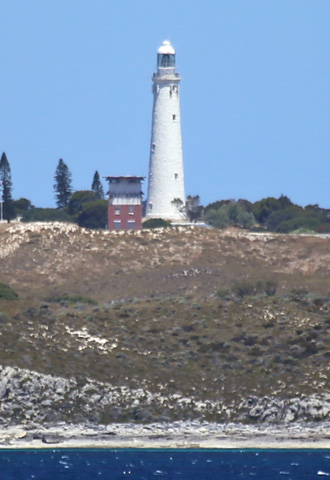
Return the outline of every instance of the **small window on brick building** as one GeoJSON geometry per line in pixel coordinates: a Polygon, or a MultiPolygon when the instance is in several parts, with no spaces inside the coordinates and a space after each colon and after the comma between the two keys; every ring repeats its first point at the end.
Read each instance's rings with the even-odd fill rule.
{"type": "Polygon", "coordinates": [[[129,215],[134,215],[134,206],[129,206],[129,215]]]}
{"type": "Polygon", "coordinates": [[[115,230],[119,230],[121,227],[121,221],[117,220],[119,221],[115,220],[114,222],[114,226],[115,230]]]}
{"type": "Polygon", "coordinates": [[[115,215],[120,215],[120,206],[115,206],[115,215]]]}
{"type": "Polygon", "coordinates": [[[135,225],[135,221],[133,220],[129,220],[128,223],[128,229],[134,229],[135,225]]]}

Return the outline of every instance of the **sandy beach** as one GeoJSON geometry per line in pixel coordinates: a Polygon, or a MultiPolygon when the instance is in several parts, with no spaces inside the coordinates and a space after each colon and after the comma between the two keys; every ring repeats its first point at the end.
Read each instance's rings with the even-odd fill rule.
{"type": "Polygon", "coordinates": [[[65,424],[45,426],[10,426],[0,429],[0,449],[53,448],[107,448],[111,449],[128,448],[161,449],[191,449],[195,448],[216,449],[255,449],[309,449],[313,448],[330,449],[330,424],[325,424],[277,426],[271,425],[262,425],[256,426],[231,424],[223,425],[210,423],[186,422],[176,422],[172,424],[153,424],[145,425],[123,424],[114,424],[106,426],[80,425],[69,425],[65,424]]]}

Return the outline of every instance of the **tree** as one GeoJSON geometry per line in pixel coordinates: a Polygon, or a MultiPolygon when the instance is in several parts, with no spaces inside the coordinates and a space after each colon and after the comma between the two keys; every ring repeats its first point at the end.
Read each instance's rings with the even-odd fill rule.
{"type": "Polygon", "coordinates": [[[50,208],[37,208],[33,207],[23,212],[22,217],[22,222],[73,222],[74,218],[68,214],[66,209],[50,208]]]}
{"type": "Polygon", "coordinates": [[[212,209],[208,210],[208,211],[205,218],[207,223],[208,223],[212,226],[218,228],[225,228],[229,226],[230,222],[230,221],[227,210],[225,205],[224,205],[218,209],[212,209]]]}
{"type": "Polygon", "coordinates": [[[83,207],[77,218],[77,222],[79,226],[87,228],[96,229],[103,229],[107,227],[107,223],[108,201],[99,199],[92,202],[83,205],[83,207]]]}
{"type": "Polygon", "coordinates": [[[63,209],[68,205],[72,192],[72,188],[71,184],[72,180],[72,176],[70,171],[67,166],[61,158],[56,169],[54,178],[55,182],[53,188],[54,186],[54,190],[56,201],[57,207],[63,209]]]}
{"type": "Polygon", "coordinates": [[[202,219],[204,214],[204,207],[200,205],[200,199],[199,195],[194,196],[188,195],[186,202],[186,209],[190,222],[196,221],[202,219]]]}
{"type": "Polygon", "coordinates": [[[276,211],[282,210],[289,207],[293,205],[288,197],[282,195],[277,199],[273,197],[268,197],[254,203],[252,207],[252,211],[254,215],[256,220],[261,224],[266,223],[269,215],[276,211]]]}
{"type": "Polygon", "coordinates": [[[15,217],[15,212],[12,203],[12,195],[11,190],[12,192],[11,169],[7,157],[5,153],[3,153],[0,160],[0,180],[2,193],[2,197],[1,199],[3,203],[3,218],[9,221],[15,217]]]}
{"type": "Polygon", "coordinates": [[[95,171],[92,184],[91,186],[91,190],[95,193],[98,199],[104,199],[104,192],[103,188],[98,171],[95,171]]]}
{"type": "MultiPolygon", "coordinates": [[[[246,210],[246,205],[242,202],[236,202],[232,201],[228,203],[223,203],[220,208],[212,208],[207,210],[206,217],[206,221],[211,225],[217,228],[224,228],[230,225],[238,226],[244,228],[251,228],[255,223],[255,219],[253,213],[246,210]]],[[[213,204],[216,205],[217,203],[213,204]]]]}
{"type": "Polygon", "coordinates": [[[14,209],[16,216],[19,215],[23,215],[24,213],[32,208],[34,208],[32,204],[31,205],[31,201],[25,198],[20,198],[20,199],[12,201],[12,205],[14,209]]]}
{"type": "Polygon", "coordinates": [[[98,198],[95,192],[88,190],[84,190],[82,191],[78,191],[74,192],[70,198],[70,200],[68,206],[68,211],[70,215],[76,215],[81,212],[85,204],[98,200],[98,198]]]}

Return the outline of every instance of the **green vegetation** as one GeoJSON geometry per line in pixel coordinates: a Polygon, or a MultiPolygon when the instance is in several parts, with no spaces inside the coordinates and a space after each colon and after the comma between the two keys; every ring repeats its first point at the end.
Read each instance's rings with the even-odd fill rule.
{"type": "Polygon", "coordinates": [[[55,171],[54,182],[54,192],[56,200],[57,207],[61,209],[65,208],[68,204],[72,193],[72,176],[70,171],[68,167],[61,158],[55,171]]]}
{"type": "Polygon", "coordinates": [[[166,228],[171,226],[171,223],[159,218],[155,219],[150,219],[143,222],[143,229],[166,228]]]}
{"type": "Polygon", "coordinates": [[[73,222],[73,217],[69,215],[65,209],[45,208],[38,208],[32,207],[22,213],[22,222],[53,222],[57,221],[62,222],[73,222]]]}
{"type": "Polygon", "coordinates": [[[190,221],[191,222],[195,222],[203,219],[204,213],[204,208],[200,203],[200,197],[197,195],[194,196],[188,195],[186,202],[186,209],[188,217],[190,221]]]}
{"type": "Polygon", "coordinates": [[[70,215],[77,216],[83,209],[86,205],[87,204],[93,202],[98,199],[96,193],[90,190],[84,190],[82,191],[78,191],[74,192],[70,198],[70,200],[68,206],[68,211],[70,215]]]}
{"type": "Polygon", "coordinates": [[[31,201],[25,198],[21,198],[17,200],[13,200],[12,204],[15,212],[16,216],[21,216],[26,213],[26,212],[32,208],[34,208],[31,203],[31,201]]]}
{"type": "MultiPolygon", "coordinates": [[[[58,408],[48,409],[49,419],[58,418],[70,422],[79,422],[92,416],[95,423],[128,422],[152,422],[161,419],[169,421],[199,419],[218,422],[255,422],[255,415],[249,417],[254,399],[268,397],[268,402],[307,397],[329,389],[329,379],[327,374],[330,344],[329,335],[330,324],[326,310],[330,307],[330,298],[308,294],[291,294],[284,296],[266,296],[262,298],[230,300],[188,298],[176,296],[140,300],[137,304],[130,299],[110,305],[87,305],[79,309],[79,304],[63,301],[26,308],[8,320],[1,323],[1,334],[0,364],[76,380],[85,397],[77,399],[77,394],[58,398],[58,408]],[[137,408],[126,401],[124,395],[105,402],[92,400],[94,396],[101,400],[108,385],[112,388],[143,389],[153,393],[155,397],[141,397],[137,408]],[[175,403],[175,396],[186,398],[187,402],[175,403]],[[157,402],[157,395],[161,395],[167,401],[157,402]],[[92,381],[102,382],[102,386],[88,383],[92,381]],[[45,329],[46,334],[40,335],[40,328],[45,329]],[[204,410],[200,404],[208,405],[204,410]]],[[[276,412],[265,409],[264,414],[276,415],[264,420],[277,422],[276,412]]]]}
{"type": "Polygon", "coordinates": [[[282,195],[277,199],[272,197],[268,197],[252,204],[246,200],[222,200],[208,205],[205,209],[205,221],[216,228],[224,228],[231,225],[238,227],[252,229],[258,231],[269,231],[281,233],[295,232],[300,233],[311,232],[326,233],[330,232],[330,210],[321,208],[317,205],[309,205],[304,208],[291,202],[288,197],[282,195]]]}
{"type": "Polygon", "coordinates": [[[83,303],[81,304],[97,305],[96,301],[90,298],[80,294],[74,294],[70,295],[60,295],[48,297],[44,300],[50,303],[70,304],[83,303]]]}
{"type": "Polygon", "coordinates": [[[255,218],[252,212],[248,211],[247,207],[240,201],[236,202],[232,201],[221,201],[214,204],[209,205],[205,210],[205,218],[206,222],[213,226],[217,228],[224,228],[232,225],[244,228],[248,228],[252,227],[255,223],[255,218]]]}
{"type": "Polygon", "coordinates": [[[3,283],[0,283],[0,299],[9,300],[9,301],[14,300],[15,300],[18,298],[18,294],[8,285],[3,283]]]}
{"type": "MultiPolygon", "coordinates": [[[[257,235],[234,231],[224,234],[217,229],[195,228],[169,228],[162,230],[145,230],[136,235],[110,235],[102,230],[96,233],[69,227],[19,225],[0,229],[3,256],[1,262],[2,281],[10,283],[20,294],[20,298],[10,302],[0,298],[0,366],[24,369],[24,375],[49,374],[42,398],[57,398],[56,403],[40,406],[35,402],[32,411],[42,412],[41,422],[61,421],[107,423],[114,421],[142,422],[163,419],[170,421],[196,418],[218,422],[278,421],[271,403],[301,402],[293,413],[286,406],[281,413],[289,412],[288,420],[306,418],[303,404],[307,398],[318,397],[330,389],[328,370],[330,354],[330,279],[328,269],[330,239],[311,236],[257,235]],[[253,402],[267,397],[264,413],[253,413],[253,402]],[[71,381],[70,394],[51,380],[59,377],[71,381]],[[108,395],[109,389],[119,395],[108,395]]],[[[19,394],[21,414],[30,411],[27,423],[36,421],[26,401],[24,381],[19,394]]],[[[12,414],[4,408],[0,418],[17,419],[14,394],[3,398],[4,405],[13,405],[12,414]]]]}
{"type": "MultiPolygon", "coordinates": [[[[200,197],[188,195],[185,206],[186,212],[190,222],[204,221],[213,227],[221,229],[232,226],[257,232],[296,233],[330,233],[330,209],[325,209],[316,204],[304,207],[294,204],[287,196],[282,195],[278,198],[268,197],[252,203],[245,199],[233,200],[221,200],[211,203],[205,207],[200,204],[200,197]]],[[[60,158],[55,174],[54,191],[58,210],[50,208],[35,208],[28,199],[24,198],[13,200],[11,196],[12,185],[10,167],[5,153],[3,153],[0,162],[0,180],[3,184],[4,218],[9,220],[19,215],[25,222],[38,221],[57,221],[74,222],[85,228],[98,229],[107,228],[107,202],[104,198],[104,192],[99,173],[95,171],[90,190],[84,190],[72,192],[72,176],[66,164],[60,158]]],[[[170,223],[162,219],[151,219],[143,223],[144,229],[168,227],[170,223]]],[[[174,203],[178,202],[178,208],[183,208],[183,203],[175,198],[174,203]]]]}
{"type": "Polygon", "coordinates": [[[3,218],[8,221],[9,221],[15,217],[15,211],[13,207],[12,200],[12,190],[11,169],[7,157],[5,153],[3,153],[0,160],[0,193],[2,193],[3,209],[3,218]]]}
{"type": "Polygon", "coordinates": [[[273,280],[262,281],[264,280],[259,280],[255,282],[247,281],[235,282],[230,289],[221,289],[217,290],[217,296],[220,298],[232,298],[234,297],[239,298],[243,298],[249,296],[263,295],[264,294],[268,296],[274,296],[276,293],[278,287],[278,283],[273,280]]]}
{"type": "MultiPolygon", "coordinates": [[[[76,191],[71,196],[68,204],[66,208],[36,208],[30,205],[25,209],[21,209],[20,212],[23,222],[30,222],[37,221],[52,222],[56,221],[77,223],[81,226],[87,228],[94,228],[98,229],[102,228],[106,228],[107,222],[107,200],[98,200],[96,194],[91,191],[76,191]]],[[[18,204],[25,206],[29,201],[25,199],[21,199],[20,201],[14,202],[14,205],[18,204]]]]}
{"type": "Polygon", "coordinates": [[[98,171],[95,171],[92,182],[91,189],[95,194],[98,199],[104,199],[104,192],[103,188],[98,171]]]}
{"type": "Polygon", "coordinates": [[[81,212],[77,215],[77,222],[79,226],[92,229],[103,229],[107,228],[107,221],[108,201],[99,199],[88,203],[83,204],[81,212]]]}

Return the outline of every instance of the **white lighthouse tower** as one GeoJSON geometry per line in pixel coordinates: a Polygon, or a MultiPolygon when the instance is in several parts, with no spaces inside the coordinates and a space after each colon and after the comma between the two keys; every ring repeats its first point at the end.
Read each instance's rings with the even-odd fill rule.
{"type": "Polygon", "coordinates": [[[185,210],[185,195],[183,162],[180,107],[179,90],[180,77],[175,68],[175,51],[169,41],[164,41],[157,53],[157,72],[153,74],[153,95],[154,95],[150,152],[148,195],[146,209],[146,215],[147,219],[158,218],[174,222],[182,222],[187,221],[185,210]]]}

